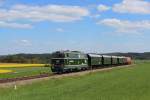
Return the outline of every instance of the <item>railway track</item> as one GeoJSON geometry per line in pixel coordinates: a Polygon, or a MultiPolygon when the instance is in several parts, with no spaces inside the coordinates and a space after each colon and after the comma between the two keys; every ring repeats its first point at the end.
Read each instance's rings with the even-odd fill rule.
{"type": "Polygon", "coordinates": [[[18,85],[32,84],[33,82],[44,81],[42,80],[47,80],[55,78],[60,78],[70,76],[77,76],[77,75],[79,76],[95,72],[103,71],[107,71],[112,69],[115,68],[122,68],[132,66],[130,65],[125,65],[123,66],[119,66],[115,67],[117,66],[101,68],[89,70],[77,72],[68,73],[60,74],[51,74],[47,73],[33,76],[23,77],[18,78],[14,78],[0,79],[0,87],[8,87],[18,85]]]}

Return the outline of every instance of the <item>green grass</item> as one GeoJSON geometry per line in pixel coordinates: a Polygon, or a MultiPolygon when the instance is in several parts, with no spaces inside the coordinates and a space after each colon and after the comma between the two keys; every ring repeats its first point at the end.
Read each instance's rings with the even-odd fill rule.
{"type": "Polygon", "coordinates": [[[20,68],[0,68],[1,69],[5,69],[14,71],[11,73],[0,74],[0,79],[9,78],[14,78],[26,76],[37,75],[43,73],[51,73],[51,71],[50,67],[22,67],[20,68]]]}
{"type": "Polygon", "coordinates": [[[116,68],[112,70],[102,72],[98,72],[82,76],[77,76],[69,77],[58,79],[51,79],[46,81],[38,82],[33,84],[21,86],[17,86],[17,88],[15,91],[13,87],[7,88],[1,88],[0,91],[0,100],[149,100],[150,98],[150,62],[145,61],[147,62],[138,62],[137,65],[133,65],[132,67],[124,68],[116,68]]]}

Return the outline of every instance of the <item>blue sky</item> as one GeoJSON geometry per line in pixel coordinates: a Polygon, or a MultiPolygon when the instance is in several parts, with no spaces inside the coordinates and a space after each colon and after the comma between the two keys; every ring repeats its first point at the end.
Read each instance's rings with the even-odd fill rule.
{"type": "Polygon", "coordinates": [[[114,52],[146,52],[150,51],[150,45],[149,47],[150,39],[150,0],[52,0],[0,0],[0,55],[8,54],[25,53],[48,53],[52,52],[56,50],[78,50],[86,52],[97,52],[101,53],[114,52]]]}

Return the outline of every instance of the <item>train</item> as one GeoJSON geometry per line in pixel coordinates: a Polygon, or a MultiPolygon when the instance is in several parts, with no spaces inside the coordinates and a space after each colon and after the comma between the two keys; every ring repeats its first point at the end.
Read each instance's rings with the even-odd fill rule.
{"type": "Polygon", "coordinates": [[[77,71],[93,69],[94,68],[100,68],[113,66],[124,65],[129,65],[133,62],[132,61],[130,57],[119,56],[115,56],[103,55],[95,53],[89,53],[87,54],[80,51],[70,51],[66,50],[68,51],[57,51],[52,53],[51,65],[52,63],[51,69],[53,73],[61,73],[77,71]]]}

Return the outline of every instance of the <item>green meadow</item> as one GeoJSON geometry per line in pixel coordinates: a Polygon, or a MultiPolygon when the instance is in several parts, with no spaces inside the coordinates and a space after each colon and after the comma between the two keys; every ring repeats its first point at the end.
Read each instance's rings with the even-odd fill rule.
{"type": "Polygon", "coordinates": [[[129,67],[119,68],[114,68],[111,70],[100,72],[90,73],[86,75],[80,76],[70,76],[63,78],[56,78],[38,82],[28,85],[17,86],[17,88],[12,87],[4,88],[0,88],[0,100],[149,100],[150,98],[150,61],[135,61],[137,62],[129,67]]]}

